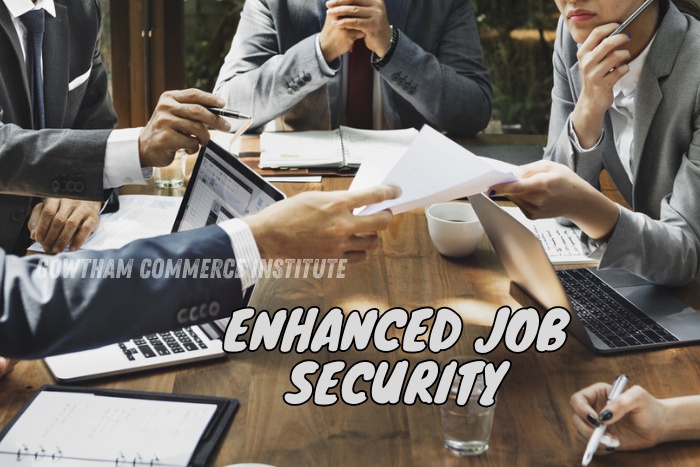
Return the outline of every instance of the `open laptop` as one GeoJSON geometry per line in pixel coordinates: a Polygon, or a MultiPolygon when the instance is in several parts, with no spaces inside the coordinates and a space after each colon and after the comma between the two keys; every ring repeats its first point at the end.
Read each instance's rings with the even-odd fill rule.
{"type": "MultiPolygon", "coordinates": [[[[229,317],[212,322],[184,328],[165,333],[153,334],[94,349],[45,358],[45,363],[58,382],[72,382],[189,362],[225,356],[222,339],[229,317]]],[[[235,157],[211,141],[208,146],[201,149],[173,226],[172,232],[185,231],[260,211],[269,205],[285,198],[284,194],[235,157]]],[[[253,287],[245,291],[245,301],[249,300],[253,287]]]]}
{"type": "Polygon", "coordinates": [[[540,242],[530,231],[483,194],[468,196],[483,227],[512,282],[517,286],[515,292],[524,292],[526,300],[515,297],[525,305],[528,298],[543,312],[554,307],[563,307],[571,312],[571,321],[568,330],[593,352],[604,354],[684,344],[700,341],[700,313],[677,299],[665,288],[650,283],[628,272],[619,269],[609,270],[598,270],[594,268],[584,268],[555,271],[540,242]]]}

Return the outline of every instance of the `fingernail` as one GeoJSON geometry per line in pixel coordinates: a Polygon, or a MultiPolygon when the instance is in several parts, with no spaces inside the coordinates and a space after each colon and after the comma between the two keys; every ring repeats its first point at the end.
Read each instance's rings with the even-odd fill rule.
{"type": "Polygon", "coordinates": [[[587,417],[586,417],[589,422],[590,423],[596,427],[600,425],[600,422],[596,419],[594,415],[590,414],[588,414],[587,417]]]}
{"type": "Polygon", "coordinates": [[[496,193],[496,191],[492,189],[492,190],[489,191],[489,196],[494,196],[496,193]]]}
{"type": "Polygon", "coordinates": [[[606,410],[600,414],[599,419],[599,420],[604,422],[609,420],[613,417],[613,413],[608,410],[606,410]]]}
{"type": "Polygon", "coordinates": [[[631,39],[631,34],[627,33],[628,40],[629,39],[631,39]]]}

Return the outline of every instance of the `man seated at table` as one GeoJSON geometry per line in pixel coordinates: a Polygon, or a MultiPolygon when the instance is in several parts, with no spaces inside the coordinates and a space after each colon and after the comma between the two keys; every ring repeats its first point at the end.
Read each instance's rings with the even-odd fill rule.
{"type": "MultiPolygon", "coordinates": [[[[136,241],[118,250],[65,252],[50,259],[55,262],[134,262],[134,273],[125,277],[84,277],[79,274],[48,274],[40,255],[21,258],[0,252],[0,355],[12,358],[34,358],[94,347],[140,335],[173,329],[221,317],[243,305],[243,291],[257,280],[242,265],[255,263],[261,259],[316,258],[359,260],[379,243],[377,232],[387,227],[393,216],[387,211],[368,216],[354,216],[352,209],[398,196],[397,188],[375,187],[357,192],[306,192],[275,204],[256,214],[191,231],[136,241]],[[224,274],[213,277],[144,278],[138,273],[141,262],[153,258],[176,262],[209,259],[212,263],[234,259],[241,277],[226,278],[224,274]],[[178,312],[193,307],[218,310],[222,313],[204,318],[178,312]]],[[[122,169],[137,159],[142,167],[168,165],[180,147],[190,150],[209,141],[208,125],[222,131],[230,129],[225,120],[206,110],[203,106],[223,107],[223,101],[210,94],[195,90],[164,93],[149,124],[140,132],[137,157],[115,158],[113,167],[107,167],[104,148],[95,147],[94,139],[104,141],[110,136],[99,130],[90,131],[66,130],[49,145],[43,146],[36,141],[32,164],[24,161],[11,176],[0,171],[0,193],[46,196],[52,190],[54,174],[47,167],[69,174],[80,175],[85,189],[67,194],[85,199],[98,198],[113,178],[106,175],[109,170],[122,169]],[[56,161],[52,159],[57,151],[65,156],[56,161]]],[[[12,137],[6,143],[12,149],[22,142],[12,137]]]]}
{"type": "MultiPolygon", "coordinates": [[[[45,129],[113,129],[118,121],[108,91],[108,80],[100,54],[101,14],[98,1],[65,2],[57,0],[3,0],[0,4],[0,81],[0,139],[16,138],[22,141],[10,151],[8,145],[0,145],[0,167],[5,171],[12,171],[20,159],[32,159],[36,142],[45,146],[60,135],[60,131],[41,131],[45,129]]],[[[0,195],[0,217],[4,226],[0,232],[0,248],[22,255],[33,239],[39,241],[47,252],[63,251],[68,245],[73,250],[79,248],[99,224],[99,215],[103,205],[102,200],[74,200],[63,197],[64,191],[80,189],[83,182],[79,180],[63,179],[60,173],[57,182],[63,185],[44,199],[12,195],[0,195]],[[46,231],[34,230],[40,219],[51,221],[46,231]]],[[[107,211],[118,208],[117,193],[107,189],[105,195],[107,211]]],[[[109,143],[112,151],[120,150],[119,144],[109,143]]],[[[64,157],[57,150],[55,158],[64,157]]]]}
{"type": "Polygon", "coordinates": [[[215,94],[225,98],[229,107],[252,115],[258,128],[272,121],[276,130],[330,130],[342,124],[357,128],[389,129],[421,127],[424,123],[456,135],[474,135],[488,124],[491,112],[491,90],[488,71],[484,65],[476,23],[470,2],[458,0],[335,0],[327,1],[291,0],[275,2],[246,0],[236,34],[215,86],[215,94]]]}

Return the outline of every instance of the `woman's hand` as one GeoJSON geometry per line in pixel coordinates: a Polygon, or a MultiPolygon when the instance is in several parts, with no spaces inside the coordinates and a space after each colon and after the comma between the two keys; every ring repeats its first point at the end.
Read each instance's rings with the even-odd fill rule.
{"type": "Polygon", "coordinates": [[[605,114],[614,102],[613,87],[629,70],[628,62],[631,58],[630,51],[621,48],[630,41],[630,37],[625,34],[618,34],[608,38],[618,25],[614,22],[594,29],[579,49],[577,54],[582,83],[582,89],[571,118],[573,127],[580,144],[583,149],[593,148],[600,138],[605,114]]]}
{"type": "Polygon", "coordinates": [[[614,228],[619,217],[619,206],[610,200],[566,166],[550,161],[538,161],[521,167],[516,174],[519,179],[514,182],[493,186],[489,194],[506,196],[512,201],[531,219],[564,217],[575,223],[590,237],[598,240],[607,238],[614,228]]]}

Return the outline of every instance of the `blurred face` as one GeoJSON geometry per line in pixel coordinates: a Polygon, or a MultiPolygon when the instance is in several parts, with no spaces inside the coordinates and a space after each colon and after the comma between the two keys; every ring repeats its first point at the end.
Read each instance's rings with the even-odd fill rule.
{"type": "Polygon", "coordinates": [[[641,0],[555,0],[558,8],[566,23],[567,27],[575,41],[580,44],[584,42],[592,30],[601,25],[615,22],[621,23],[644,2],[641,0]]]}

